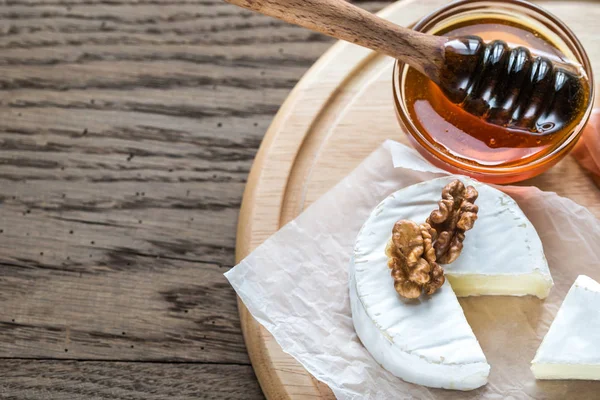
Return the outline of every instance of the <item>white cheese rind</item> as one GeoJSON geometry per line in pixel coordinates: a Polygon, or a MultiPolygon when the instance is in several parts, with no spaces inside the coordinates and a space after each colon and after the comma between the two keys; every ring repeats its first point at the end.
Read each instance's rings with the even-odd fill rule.
{"type": "MultiPolygon", "coordinates": [[[[382,202],[371,214],[359,232],[350,269],[350,294],[353,320],[358,336],[374,358],[387,370],[406,381],[430,387],[463,390],[471,390],[486,384],[490,369],[482,350],[462,311],[452,287],[447,281],[433,296],[422,296],[414,301],[401,298],[395,291],[385,252],[385,246],[391,235],[392,227],[397,220],[405,218],[423,222],[436,206],[442,189],[452,179],[444,177],[398,191],[382,202]]],[[[479,270],[466,264],[465,271],[479,270]]]]}
{"type": "Polygon", "coordinates": [[[600,284],[587,276],[580,275],[568,292],[549,330],[541,344],[532,363],[532,370],[537,379],[577,379],[600,380],[600,284]]]}
{"type": "MultiPolygon", "coordinates": [[[[366,311],[375,307],[365,306],[357,294],[354,263],[350,264],[350,294],[353,322],[358,335],[364,345],[377,362],[394,375],[406,381],[430,387],[463,390],[472,390],[486,384],[490,368],[476,339],[448,282],[433,296],[412,301],[404,301],[394,292],[385,303],[386,310],[372,310],[378,316],[374,321],[366,311]]],[[[377,281],[385,281],[393,289],[393,285],[389,271],[379,271],[385,275],[377,281]]]]}
{"type": "MultiPolygon", "coordinates": [[[[479,207],[478,219],[471,231],[467,232],[463,250],[460,256],[454,263],[444,266],[445,273],[451,283],[457,285],[457,296],[488,295],[511,295],[515,296],[532,295],[545,298],[554,284],[545,258],[541,241],[535,229],[514,200],[499,190],[465,177],[459,177],[467,185],[472,185],[480,192],[476,203],[479,207]]],[[[452,177],[442,177],[405,188],[394,193],[381,202],[373,212],[359,234],[355,248],[355,257],[358,263],[375,256],[380,257],[386,244],[380,241],[382,234],[389,240],[393,224],[400,219],[409,219],[419,223],[425,222],[431,211],[436,208],[444,186],[456,178],[452,177]]]]}

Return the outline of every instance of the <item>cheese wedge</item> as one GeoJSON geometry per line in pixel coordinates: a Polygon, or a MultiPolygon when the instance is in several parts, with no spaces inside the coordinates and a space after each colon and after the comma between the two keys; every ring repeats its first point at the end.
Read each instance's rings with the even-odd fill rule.
{"type": "Polygon", "coordinates": [[[600,284],[587,276],[581,275],[576,280],[564,300],[548,332],[542,342],[532,363],[531,369],[537,379],[573,379],[600,380],[600,284]]]}

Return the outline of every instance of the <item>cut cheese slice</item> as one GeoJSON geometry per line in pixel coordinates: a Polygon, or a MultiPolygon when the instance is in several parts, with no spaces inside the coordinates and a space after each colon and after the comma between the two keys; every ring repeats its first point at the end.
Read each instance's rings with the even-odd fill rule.
{"type": "Polygon", "coordinates": [[[532,363],[531,369],[537,379],[575,379],[600,380],[600,284],[587,276],[581,275],[576,280],[564,300],[548,332],[542,342],[532,363]]]}
{"type": "Polygon", "coordinates": [[[471,390],[486,384],[490,368],[479,344],[472,331],[450,286],[447,282],[433,296],[412,300],[402,299],[395,291],[385,256],[366,261],[359,258],[356,265],[352,262],[350,268],[350,296],[353,322],[358,336],[371,355],[387,370],[406,381],[431,387],[462,390],[471,390]]]}
{"type": "MultiPolygon", "coordinates": [[[[460,177],[461,181],[466,185],[473,185],[480,194],[475,204],[479,206],[478,218],[472,230],[467,232],[464,247],[458,259],[451,264],[444,266],[445,274],[457,296],[490,295],[510,295],[515,296],[532,295],[542,298],[547,297],[553,282],[544,253],[541,241],[535,229],[514,200],[499,190],[465,177],[460,177]]],[[[408,219],[422,224],[437,206],[443,187],[456,178],[444,177],[417,184],[395,192],[378,205],[369,219],[369,232],[363,232],[359,237],[359,243],[366,243],[375,236],[386,235],[388,240],[391,236],[392,227],[397,220],[408,219]]]]}
{"type": "Polygon", "coordinates": [[[475,186],[479,193],[479,217],[473,229],[467,233],[462,254],[453,264],[445,267],[448,280],[436,293],[413,300],[402,299],[395,291],[385,251],[394,223],[400,219],[409,219],[421,224],[437,206],[443,187],[456,178],[444,177],[411,186],[393,193],[375,208],[361,229],[356,240],[353,258],[350,268],[350,294],[353,322],[359,338],[377,362],[393,374],[407,381],[431,387],[464,390],[471,390],[486,384],[490,369],[482,350],[467,321],[456,296],[492,294],[546,296],[553,282],[544,256],[541,242],[535,230],[514,201],[502,192],[467,178],[460,177],[465,184],[475,186]]]}

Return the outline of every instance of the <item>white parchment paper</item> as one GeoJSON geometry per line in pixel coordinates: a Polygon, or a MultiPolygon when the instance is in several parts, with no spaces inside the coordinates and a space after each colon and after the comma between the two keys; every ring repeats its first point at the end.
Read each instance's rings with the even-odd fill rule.
{"type": "Polygon", "coordinates": [[[292,355],[314,376],[327,384],[339,399],[573,399],[580,398],[590,399],[600,395],[600,383],[583,381],[536,381],[528,367],[569,288],[580,273],[600,281],[600,223],[589,211],[566,198],[531,187],[499,186],[515,199],[536,228],[540,235],[555,283],[550,296],[545,301],[530,297],[485,296],[460,299],[461,304],[491,366],[489,384],[470,393],[428,388],[405,382],[389,373],[376,363],[357,338],[352,322],[348,290],[348,265],[357,233],[373,208],[384,198],[396,190],[447,173],[428,163],[413,150],[393,141],[387,141],[364,161],[349,175],[292,221],[267,240],[238,265],[225,274],[253,316],[271,332],[284,351],[292,355]]]}

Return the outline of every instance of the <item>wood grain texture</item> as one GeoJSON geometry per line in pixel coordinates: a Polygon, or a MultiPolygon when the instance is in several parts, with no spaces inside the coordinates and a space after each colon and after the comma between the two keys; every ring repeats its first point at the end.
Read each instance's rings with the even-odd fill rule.
{"type": "MultiPolygon", "coordinates": [[[[242,337],[235,295],[222,274],[234,264],[235,228],[242,195],[253,159],[272,117],[300,77],[333,42],[325,37],[216,0],[7,0],[0,3],[0,377],[0,398],[93,398],[89,390],[98,390],[97,398],[193,397],[198,398],[260,398],[242,337]],[[143,391],[109,391],[109,379],[121,377],[128,369],[147,385],[143,391]],[[96,364],[76,363],[72,360],[107,360],[96,364]],[[96,372],[79,372],[82,365],[94,367],[96,372]],[[181,374],[180,380],[168,378],[170,373],[181,374]],[[170,389],[179,382],[185,390],[170,389]],[[31,379],[44,376],[40,384],[31,379]]],[[[389,2],[365,1],[359,5],[373,12],[389,2]]]]}
{"type": "MultiPolygon", "coordinates": [[[[322,56],[307,73],[290,94],[274,119],[257,154],[245,191],[238,227],[236,258],[240,260],[286,223],[294,218],[351,171],[386,139],[392,139],[408,144],[407,140],[396,119],[392,95],[392,81],[393,61],[352,44],[338,43],[322,56]]],[[[327,386],[317,381],[298,363],[281,349],[271,335],[253,319],[246,308],[240,303],[242,326],[251,361],[266,396],[271,399],[330,399],[334,396],[327,386]]],[[[589,208],[591,212],[600,218],[600,192],[592,179],[570,156],[547,172],[521,184],[537,186],[543,190],[556,192],[589,208]]],[[[576,1],[540,1],[575,31],[588,52],[595,71],[600,71],[600,39],[597,34],[596,16],[600,14],[600,2],[576,1]]],[[[405,0],[392,5],[381,13],[395,23],[407,25],[447,2],[442,0],[424,2],[416,0],[405,0]]]]}
{"type": "Polygon", "coordinates": [[[445,59],[444,55],[447,38],[424,34],[393,23],[365,10],[351,4],[344,0],[226,0],[227,2],[307,28],[311,30],[371,49],[404,62],[426,75],[436,83],[440,83],[440,70],[444,69],[445,59]]]}
{"type": "Polygon", "coordinates": [[[41,361],[34,363],[22,360],[0,360],[0,398],[11,399],[94,400],[110,399],[117,400],[190,399],[250,399],[262,397],[260,388],[253,375],[251,365],[221,365],[175,364],[124,362],[41,361]]]}

